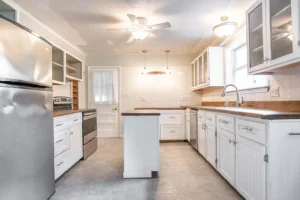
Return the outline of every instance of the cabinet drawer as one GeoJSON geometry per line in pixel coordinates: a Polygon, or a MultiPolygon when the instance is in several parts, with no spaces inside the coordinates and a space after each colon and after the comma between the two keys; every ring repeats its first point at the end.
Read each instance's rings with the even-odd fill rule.
{"type": "Polygon", "coordinates": [[[72,126],[78,125],[78,124],[82,123],[82,115],[75,115],[70,119],[71,121],[72,126]]]}
{"type": "Polygon", "coordinates": [[[205,121],[205,112],[201,110],[198,110],[197,114],[198,120],[198,121],[203,122],[205,121]]]}
{"type": "Polygon", "coordinates": [[[55,156],[56,156],[68,149],[68,130],[63,130],[65,131],[62,131],[55,133],[54,140],[54,148],[55,156]]]}
{"type": "Polygon", "coordinates": [[[210,112],[206,112],[205,115],[205,120],[206,124],[214,126],[216,126],[216,124],[215,113],[210,112]]]}
{"type": "Polygon", "coordinates": [[[69,128],[71,124],[70,123],[67,119],[65,120],[61,119],[59,120],[55,120],[54,118],[54,132],[55,132],[69,128]]]}
{"type": "Polygon", "coordinates": [[[183,118],[184,120],[183,113],[162,113],[159,118],[160,124],[183,124],[183,118]]]}
{"type": "Polygon", "coordinates": [[[184,140],[185,138],[184,130],[183,126],[161,126],[161,140],[184,140]]]}
{"type": "Polygon", "coordinates": [[[65,151],[61,154],[55,157],[54,161],[55,175],[55,179],[59,178],[67,169],[68,167],[68,163],[69,151],[67,150],[65,151]]]}
{"type": "Polygon", "coordinates": [[[241,136],[252,140],[260,143],[265,144],[266,142],[266,125],[261,123],[249,121],[247,120],[236,119],[236,133],[241,136]]]}
{"type": "Polygon", "coordinates": [[[222,115],[217,115],[217,127],[222,129],[233,133],[234,131],[234,118],[232,117],[230,117],[222,115]]]}

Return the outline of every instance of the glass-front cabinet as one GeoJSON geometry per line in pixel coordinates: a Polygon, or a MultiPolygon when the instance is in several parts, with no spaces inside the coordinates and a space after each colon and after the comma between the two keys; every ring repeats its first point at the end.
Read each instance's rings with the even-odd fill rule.
{"type": "Polygon", "coordinates": [[[299,16],[299,0],[260,0],[247,11],[247,28],[248,50],[248,72],[252,74],[260,74],[266,72],[272,72],[279,68],[291,65],[300,61],[299,48],[299,22],[300,24],[299,16]]]}
{"type": "Polygon", "coordinates": [[[207,49],[196,58],[192,63],[192,90],[198,90],[209,87],[224,86],[224,65],[223,48],[221,47],[210,47],[207,49]]]}

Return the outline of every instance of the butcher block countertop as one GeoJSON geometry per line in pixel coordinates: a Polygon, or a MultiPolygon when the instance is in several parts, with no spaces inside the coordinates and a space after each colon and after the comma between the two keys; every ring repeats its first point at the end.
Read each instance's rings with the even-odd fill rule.
{"type": "Polygon", "coordinates": [[[208,106],[195,106],[197,107],[192,107],[199,110],[203,110],[217,112],[231,114],[244,116],[249,117],[264,119],[269,120],[275,120],[294,119],[300,119],[300,112],[288,112],[280,111],[268,110],[252,108],[244,108],[228,107],[208,106]]]}
{"type": "Polygon", "coordinates": [[[121,115],[124,116],[158,116],[160,115],[160,111],[158,110],[151,109],[147,109],[145,110],[133,110],[125,112],[122,112],[121,115]]]}
{"type": "Polygon", "coordinates": [[[78,109],[80,110],[58,110],[53,112],[53,116],[56,117],[67,115],[76,113],[83,112],[83,109],[78,109]]]}
{"type": "Polygon", "coordinates": [[[183,107],[147,107],[143,108],[135,108],[135,110],[185,110],[185,108],[183,107]]]}

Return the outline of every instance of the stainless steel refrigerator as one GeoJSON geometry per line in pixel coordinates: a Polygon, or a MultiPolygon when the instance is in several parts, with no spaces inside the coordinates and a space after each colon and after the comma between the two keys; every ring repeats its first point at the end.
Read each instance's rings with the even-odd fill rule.
{"type": "Polygon", "coordinates": [[[5,18],[0,17],[0,199],[13,200],[44,200],[49,199],[54,192],[55,185],[54,176],[54,152],[52,84],[52,46],[46,41],[32,34],[28,29],[5,18]]]}

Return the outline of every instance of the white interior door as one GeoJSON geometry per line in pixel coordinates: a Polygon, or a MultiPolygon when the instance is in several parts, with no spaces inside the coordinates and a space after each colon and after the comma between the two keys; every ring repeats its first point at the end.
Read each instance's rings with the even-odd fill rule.
{"type": "Polygon", "coordinates": [[[119,91],[119,68],[113,67],[89,67],[89,108],[96,108],[98,113],[97,116],[97,127],[98,131],[97,136],[100,137],[119,137],[119,91]]]}

